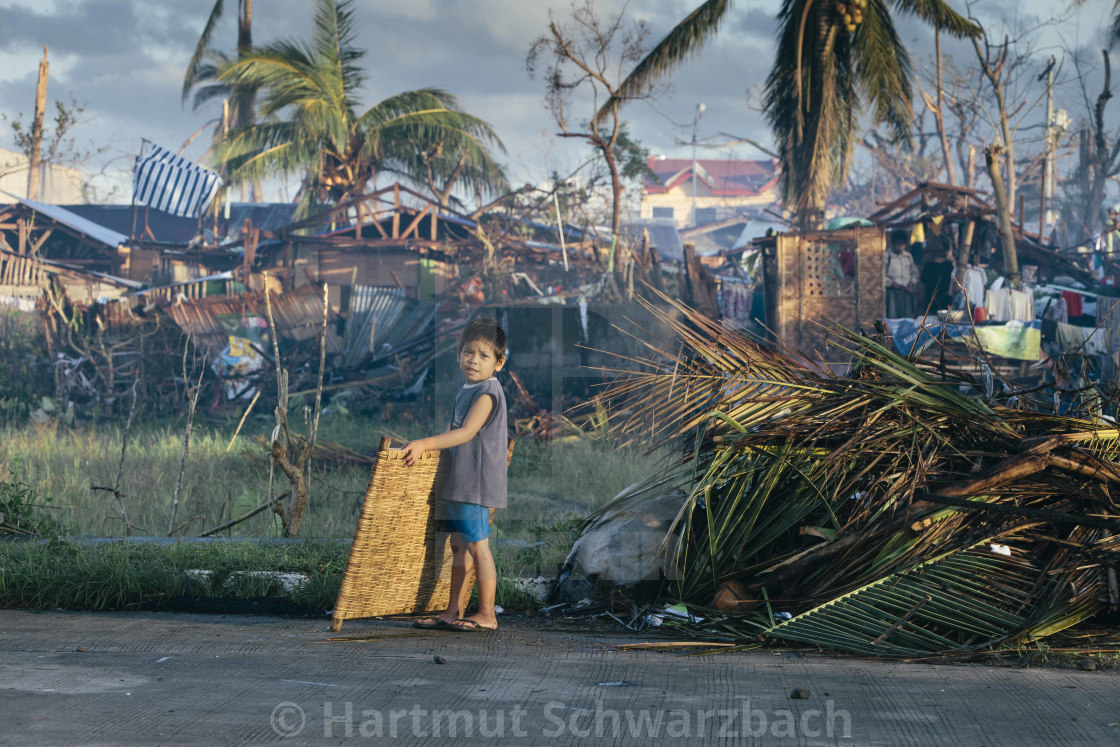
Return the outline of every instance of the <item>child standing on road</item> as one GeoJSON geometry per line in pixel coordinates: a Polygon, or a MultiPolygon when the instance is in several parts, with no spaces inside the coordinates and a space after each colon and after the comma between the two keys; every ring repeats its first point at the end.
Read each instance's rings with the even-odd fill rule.
{"type": "Polygon", "coordinates": [[[451,449],[451,468],[440,501],[450,528],[453,560],[449,606],[441,614],[416,621],[415,626],[425,628],[442,628],[466,632],[497,629],[495,612],[496,568],[489,546],[489,508],[506,508],[507,428],[506,402],[503,388],[494,376],[505,364],[506,334],[493,319],[478,318],[467,325],[457,346],[458,363],[465,381],[456,394],[450,427],[445,433],[408,442],[403,448],[407,465],[411,467],[425,450],[451,449]],[[472,566],[476,573],[478,592],[478,610],[473,616],[463,618],[470,590],[464,581],[472,566]]]}

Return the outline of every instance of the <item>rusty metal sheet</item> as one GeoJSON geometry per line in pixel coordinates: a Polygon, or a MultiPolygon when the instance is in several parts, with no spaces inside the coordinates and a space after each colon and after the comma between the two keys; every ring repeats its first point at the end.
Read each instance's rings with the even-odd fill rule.
{"type": "MultiPolygon", "coordinates": [[[[203,346],[224,345],[228,334],[218,319],[227,315],[268,317],[263,293],[245,293],[237,296],[218,296],[192,300],[188,299],[161,306],[185,333],[193,335],[203,346]]],[[[282,339],[301,341],[318,338],[323,322],[322,300],[314,286],[307,286],[311,291],[299,290],[271,298],[277,334],[282,339]]],[[[338,354],[343,348],[342,340],[333,333],[332,314],[328,313],[327,351],[338,354]]]]}

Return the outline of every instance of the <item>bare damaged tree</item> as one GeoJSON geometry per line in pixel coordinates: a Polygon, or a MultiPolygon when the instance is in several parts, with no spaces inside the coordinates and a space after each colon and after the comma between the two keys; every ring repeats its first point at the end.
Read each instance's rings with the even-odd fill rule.
{"type": "Polygon", "coordinates": [[[205,369],[205,365],[200,367],[198,378],[193,387],[188,372],[187,364],[188,356],[191,345],[191,337],[185,339],[182,363],[183,369],[184,384],[188,401],[188,412],[183,441],[180,464],[173,496],[173,501],[167,536],[171,536],[182,527],[176,524],[182,495],[183,480],[186,464],[189,458],[194,419],[203,376],[205,369]]]}
{"type": "Polygon", "coordinates": [[[29,167],[27,195],[30,200],[40,200],[40,182],[42,158],[41,150],[43,139],[43,123],[49,74],[48,48],[44,44],[44,53],[39,68],[34,112],[31,130],[31,139],[29,157],[29,167]]]}
{"type": "Polygon", "coordinates": [[[939,138],[941,142],[948,184],[956,185],[956,176],[952,157],[948,141],[944,116],[944,99],[943,62],[941,45],[940,30],[935,28],[934,34],[935,44],[935,64],[936,82],[935,95],[931,96],[922,86],[921,76],[916,77],[919,91],[926,108],[933,115],[939,138]]]}
{"type": "Polygon", "coordinates": [[[1020,276],[1017,255],[1017,250],[1012,232],[1009,199],[1005,191],[1003,178],[1000,172],[1000,148],[999,144],[994,144],[985,149],[985,159],[997,206],[997,214],[999,222],[999,232],[1002,244],[1004,264],[1004,272],[1012,288],[1019,289],[1020,285],[1020,276]]]}
{"type": "Polygon", "coordinates": [[[976,187],[977,152],[982,149],[982,141],[976,134],[979,123],[984,114],[982,83],[975,68],[959,69],[952,58],[941,57],[939,64],[935,59],[935,75],[927,77],[927,84],[940,89],[943,95],[933,101],[935,108],[932,112],[937,116],[937,107],[940,107],[942,120],[946,123],[946,143],[956,158],[955,164],[960,170],[960,185],[970,188],[976,187]],[[950,135],[950,122],[953,127],[950,135]]]}
{"type": "Polygon", "coordinates": [[[1005,76],[1010,48],[1010,40],[1006,35],[1002,44],[993,47],[985,31],[982,37],[983,50],[979,39],[975,38],[971,40],[983,73],[989,82],[998,107],[998,123],[1002,140],[1000,151],[1007,171],[1006,198],[1011,205],[1015,204],[1016,186],[1014,147],[1011,129],[1010,118],[1004,93],[1006,82],[1005,76]]]}
{"type": "MultiPolygon", "coordinates": [[[[323,323],[320,341],[320,363],[314,410],[305,417],[305,434],[293,436],[288,419],[288,371],[282,368],[277,335],[269,291],[265,291],[266,306],[276,365],[278,400],[275,415],[277,425],[271,443],[270,451],[274,464],[282,470],[290,483],[289,493],[292,499],[290,513],[285,513],[281,502],[275,499],[266,502],[281,518],[285,535],[289,537],[298,537],[308,503],[308,493],[309,459],[315,447],[319,422],[325,363],[326,339],[329,306],[327,285],[323,284],[323,323]]],[[[265,509],[262,505],[252,513],[265,509]]]]}
{"type": "MultiPolygon", "coordinates": [[[[1016,163],[1015,140],[1018,129],[1026,121],[1027,117],[1045,98],[1045,91],[1039,87],[1041,79],[1037,77],[1037,62],[1032,53],[1038,29],[1018,30],[1016,39],[1005,34],[1002,43],[992,44],[985,29],[979,37],[973,37],[971,41],[983,77],[987,80],[994,107],[990,112],[985,109],[983,115],[997,131],[1006,183],[1007,198],[1013,213],[1018,195],[1020,179],[1024,181],[1037,169],[1041,173],[1042,158],[1028,158],[1029,168],[1020,168],[1016,163]]],[[[985,98],[981,97],[978,102],[984,107],[985,98]]]]}
{"type": "Polygon", "coordinates": [[[118,501],[118,507],[122,523],[125,529],[125,535],[128,536],[132,534],[133,525],[129,522],[123,493],[121,487],[124,466],[130,433],[136,411],[137,399],[137,389],[139,377],[133,381],[131,389],[131,403],[129,413],[122,436],[122,443],[121,454],[113,487],[99,486],[91,482],[90,489],[96,491],[102,491],[111,492],[118,501]]]}
{"type": "Polygon", "coordinates": [[[1091,126],[1083,130],[1078,172],[1083,181],[1084,194],[1081,201],[1080,230],[1080,241],[1096,232],[1101,222],[1101,209],[1104,199],[1107,181],[1120,173],[1118,158],[1120,154],[1120,133],[1112,138],[1105,129],[1104,116],[1106,107],[1111,97],[1111,71],[1109,50],[1102,50],[1104,80],[1101,90],[1092,109],[1091,126]]]}
{"type": "MultiPolygon", "coordinates": [[[[612,198],[611,205],[612,251],[619,238],[624,176],[619,164],[617,148],[625,129],[618,110],[624,101],[653,98],[655,91],[654,83],[647,83],[620,99],[619,87],[626,75],[645,56],[645,44],[649,31],[644,20],[629,24],[624,22],[624,10],[613,16],[601,17],[590,0],[573,4],[567,22],[559,23],[550,15],[549,32],[534,41],[527,55],[526,67],[531,77],[541,74],[546,84],[546,105],[560,129],[559,137],[582,139],[590,145],[609,171],[612,198]],[[591,112],[589,119],[579,121],[572,98],[576,92],[590,99],[587,111],[591,112]]],[[[613,265],[613,252],[607,259],[608,267],[613,265]]]]}

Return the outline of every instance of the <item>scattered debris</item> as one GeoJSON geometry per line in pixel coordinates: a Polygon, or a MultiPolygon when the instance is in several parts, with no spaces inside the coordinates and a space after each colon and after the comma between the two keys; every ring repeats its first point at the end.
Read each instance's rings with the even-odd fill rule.
{"type": "Polygon", "coordinates": [[[761,342],[711,321],[666,297],[674,312],[650,311],[675,328],[684,349],[674,361],[650,360],[650,370],[616,382],[603,397],[613,410],[626,409],[632,414],[615,432],[626,441],[675,446],[683,456],[663,474],[606,506],[587,523],[592,531],[605,516],[663,500],[667,484],[684,489],[661,545],[674,595],[690,604],[709,604],[721,595],[736,608],[702,620],[682,607],[665,608],[665,623],[684,614],[697,636],[729,635],[746,644],[777,640],[882,656],[911,657],[965,653],[1026,644],[1063,632],[1088,632],[1095,616],[1109,614],[1109,570],[1120,561],[1120,509],[1112,495],[1120,481],[1120,432],[1110,423],[1050,414],[1026,392],[1011,392],[1015,406],[968,395],[983,390],[983,381],[898,355],[880,343],[837,326],[821,324],[830,341],[828,360],[845,361],[836,367],[810,361],[791,350],[761,342]],[[778,600],[789,614],[773,610],[778,600]]]}

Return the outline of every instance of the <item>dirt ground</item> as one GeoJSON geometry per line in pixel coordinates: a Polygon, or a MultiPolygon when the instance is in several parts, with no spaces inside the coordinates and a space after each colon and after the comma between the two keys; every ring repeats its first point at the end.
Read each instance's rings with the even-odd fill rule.
{"type": "Polygon", "coordinates": [[[329,633],[327,619],[152,612],[114,613],[43,612],[0,610],[0,737],[2,744],[130,744],[398,742],[404,744],[633,744],[785,742],[800,744],[1103,744],[1120,742],[1120,673],[1113,669],[912,664],[767,651],[686,657],[678,651],[634,651],[617,648],[622,643],[657,640],[594,621],[543,620],[533,616],[503,616],[501,630],[489,634],[416,630],[403,620],[346,622],[339,634],[329,633]]]}

